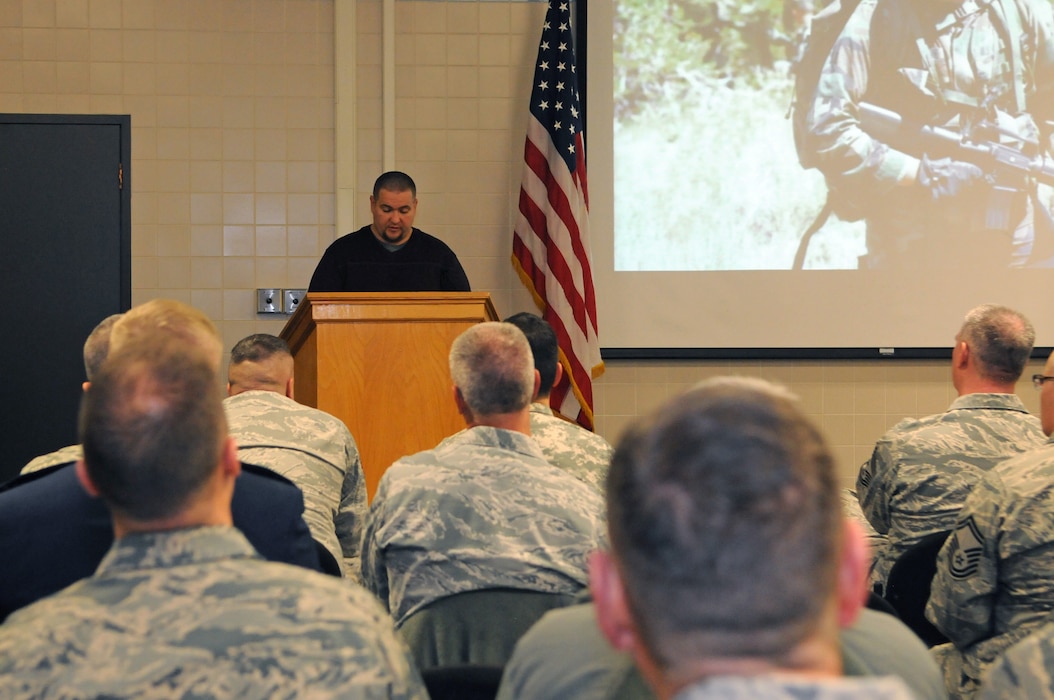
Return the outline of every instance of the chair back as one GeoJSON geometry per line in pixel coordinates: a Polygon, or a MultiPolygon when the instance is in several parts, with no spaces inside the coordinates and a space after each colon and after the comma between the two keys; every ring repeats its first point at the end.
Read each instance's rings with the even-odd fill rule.
{"type": "Polygon", "coordinates": [[[493,700],[497,695],[503,671],[503,666],[483,665],[458,665],[460,666],[437,667],[422,670],[421,675],[431,700],[493,700]]]}
{"type": "Polygon", "coordinates": [[[316,539],[312,539],[318,554],[321,572],[327,574],[340,578],[342,574],[340,567],[336,559],[327,547],[316,539]]]}
{"type": "Polygon", "coordinates": [[[495,588],[456,594],[436,600],[412,614],[400,626],[398,631],[407,643],[419,669],[470,665],[503,666],[511,656],[514,644],[547,610],[572,604],[575,600],[573,594],[558,594],[507,588],[495,588]]]}
{"type": "Polygon", "coordinates": [[[885,613],[893,616],[899,618],[898,612],[888,600],[874,591],[870,591],[865,606],[869,609],[879,612],[885,613]]]}
{"type": "Polygon", "coordinates": [[[949,534],[949,530],[925,536],[917,543],[903,553],[893,564],[885,588],[885,598],[893,606],[901,620],[921,638],[930,647],[949,641],[944,635],[925,618],[925,608],[930,595],[931,584],[936,571],[936,561],[938,554],[949,534]]]}

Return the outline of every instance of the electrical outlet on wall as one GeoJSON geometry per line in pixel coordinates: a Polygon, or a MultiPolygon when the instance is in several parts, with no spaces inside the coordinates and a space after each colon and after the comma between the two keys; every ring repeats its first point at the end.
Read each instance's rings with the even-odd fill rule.
{"type": "Polygon", "coordinates": [[[286,289],[282,291],[282,309],[285,314],[293,314],[299,306],[306,293],[306,289],[286,289]]]}

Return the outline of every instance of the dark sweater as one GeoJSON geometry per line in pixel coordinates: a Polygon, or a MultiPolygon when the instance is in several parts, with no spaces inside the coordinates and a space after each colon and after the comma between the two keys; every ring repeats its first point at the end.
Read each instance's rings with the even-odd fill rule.
{"type": "Polygon", "coordinates": [[[470,291],[469,281],[454,252],[442,241],[414,227],[408,242],[394,252],[386,249],[375,237],[368,224],[357,231],[341,237],[329,246],[322,257],[310,281],[309,291],[470,291]]]}

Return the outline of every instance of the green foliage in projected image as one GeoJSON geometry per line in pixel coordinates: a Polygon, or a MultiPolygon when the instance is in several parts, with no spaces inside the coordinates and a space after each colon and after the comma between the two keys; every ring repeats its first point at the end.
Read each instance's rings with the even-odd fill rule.
{"type": "Polygon", "coordinates": [[[638,113],[642,104],[655,100],[678,99],[702,79],[736,84],[742,87],[756,87],[765,80],[764,74],[778,68],[785,74],[787,61],[794,57],[804,17],[811,11],[811,0],[756,0],[749,2],[734,0],[616,0],[614,26],[614,90],[616,117],[626,117],[638,113]]]}
{"type": "MultiPolygon", "coordinates": [[[[803,170],[798,160],[788,112],[793,97],[794,68],[807,16],[828,0],[615,0],[614,39],[614,179],[615,267],[620,270],[791,270],[802,234],[822,208],[828,191],[818,170],[803,170]]],[[[803,265],[807,269],[856,269],[858,256],[866,251],[863,224],[832,219],[813,238],[803,265]]]]}

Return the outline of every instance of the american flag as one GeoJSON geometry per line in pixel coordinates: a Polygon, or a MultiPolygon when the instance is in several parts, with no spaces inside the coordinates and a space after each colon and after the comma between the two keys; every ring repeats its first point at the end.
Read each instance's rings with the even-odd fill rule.
{"type": "Polygon", "coordinates": [[[512,262],[557,336],[565,378],[551,391],[550,402],[552,409],[590,429],[594,426],[592,380],[604,371],[597,332],[597,321],[588,236],[588,202],[582,122],[571,23],[570,0],[555,0],[548,5],[538,53],[530,104],[519,203],[519,215],[514,231],[512,262]]]}

